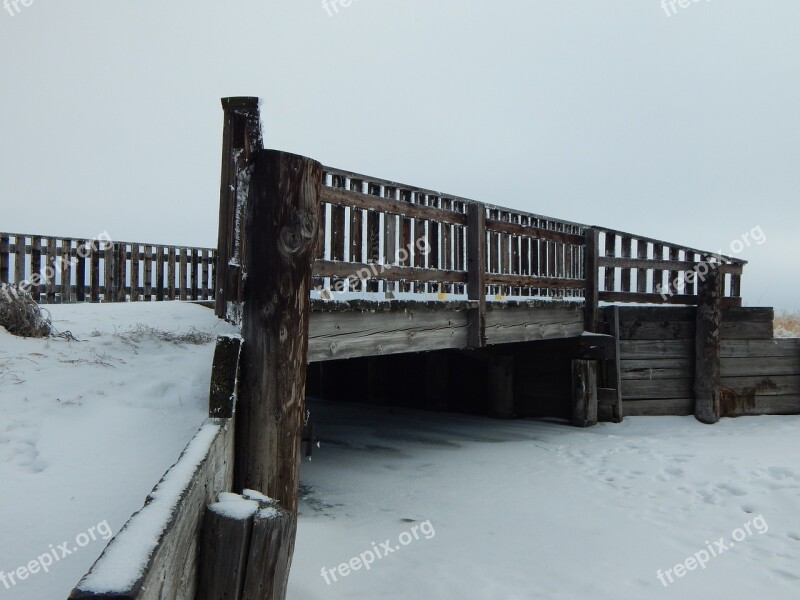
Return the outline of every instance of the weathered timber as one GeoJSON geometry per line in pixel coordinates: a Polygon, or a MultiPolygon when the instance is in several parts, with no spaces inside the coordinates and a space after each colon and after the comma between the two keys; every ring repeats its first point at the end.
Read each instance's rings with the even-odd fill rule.
{"type": "Polygon", "coordinates": [[[691,398],[668,398],[670,399],[628,400],[624,400],[623,405],[626,416],[685,416],[694,415],[694,400],[691,398]]]}
{"type": "Polygon", "coordinates": [[[241,389],[237,411],[235,489],[251,488],[264,491],[293,514],[297,509],[300,440],[304,416],[304,401],[309,325],[309,289],[319,233],[319,193],[323,166],[307,158],[282,152],[262,150],[255,153],[253,176],[244,219],[245,260],[249,270],[243,291],[244,302],[242,328],[244,343],[241,362],[241,389]],[[263,235],[264,230],[275,232],[271,235],[263,235]]]}
{"type": "Polygon", "coordinates": [[[235,410],[235,404],[237,393],[237,383],[239,372],[239,364],[242,341],[239,336],[219,336],[216,341],[216,345],[212,365],[209,401],[209,417],[226,418],[232,418],[235,410]]]}
{"type": "Polygon", "coordinates": [[[261,508],[254,517],[243,592],[242,596],[243,600],[284,600],[286,593],[296,530],[296,520],[293,514],[277,506],[261,508]]]}
{"type": "Polygon", "coordinates": [[[695,346],[695,365],[694,382],[695,416],[701,423],[712,424],[718,422],[720,417],[720,325],[722,317],[721,302],[723,276],[717,271],[711,271],[699,282],[695,346]]]}
{"type": "Polygon", "coordinates": [[[258,98],[248,97],[233,97],[221,99],[224,115],[221,169],[220,206],[216,269],[216,286],[215,295],[217,316],[225,318],[227,303],[241,300],[241,274],[243,251],[240,237],[243,205],[237,200],[246,195],[253,154],[263,147],[259,118],[258,98]]]}
{"type": "Polygon", "coordinates": [[[208,505],[205,511],[199,550],[198,566],[199,578],[196,600],[240,600],[242,595],[253,527],[253,516],[259,509],[258,502],[241,500],[235,510],[231,510],[232,502],[219,502],[208,505]]]}
{"type": "Polygon", "coordinates": [[[572,360],[572,424],[579,427],[589,427],[597,424],[598,399],[597,394],[597,362],[589,360],[572,360]]]}
{"type": "Polygon", "coordinates": [[[598,325],[599,299],[599,275],[598,271],[599,267],[598,263],[599,255],[599,233],[597,229],[591,228],[585,229],[585,240],[584,271],[586,280],[585,287],[584,327],[587,332],[595,332],[598,325]]]}
{"type": "Polygon", "coordinates": [[[486,249],[485,210],[483,204],[471,203],[467,205],[467,267],[468,275],[467,290],[469,299],[477,302],[477,307],[468,311],[469,326],[468,339],[470,347],[479,348],[486,345],[486,249]]]}

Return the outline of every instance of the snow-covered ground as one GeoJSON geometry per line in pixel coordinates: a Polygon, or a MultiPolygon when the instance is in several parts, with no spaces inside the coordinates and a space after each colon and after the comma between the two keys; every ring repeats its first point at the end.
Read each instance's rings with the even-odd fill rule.
{"type": "Polygon", "coordinates": [[[109,539],[142,504],[149,492],[182,451],[207,415],[209,382],[215,334],[233,331],[208,309],[194,304],[160,303],[92,305],[59,305],[47,307],[58,331],[69,331],[80,341],[20,339],[0,328],[0,449],[0,598],[19,600],[63,600],[100,553],[109,539]],[[22,580],[8,576],[33,561],[40,563],[22,580]]]}
{"type": "MultiPolygon", "coordinates": [[[[340,598],[542,599],[639,600],[643,598],[778,600],[800,598],[800,416],[728,419],[707,427],[688,417],[632,418],[583,431],[548,421],[499,421],[476,417],[314,401],[308,403],[322,443],[302,469],[303,495],[289,600],[340,598]]],[[[233,332],[207,309],[185,303],[51,306],[56,328],[71,331],[80,341],[18,339],[0,330],[0,572],[6,575],[50,553],[60,559],[6,589],[0,577],[0,598],[47,600],[63,598],[100,553],[106,542],[141,505],[149,491],[184,448],[205,417],[213,345],[166,341],[160,332],[233,332]]]]}
{"type": "Polygon", "coordinates": [[[304,489],[289,596],[290,600],[383,598],[616,600],[669,599],[797,600],[800,591],[800,417],[758,417],[727,419],[708,427],[689,417],[636,417],[583,430],[545,421],[502,422],[483,418],[356,405],[330,404],[314,401],[309,406],[322,443],[310,462],[304,461],[301,474],[304,489]]]}

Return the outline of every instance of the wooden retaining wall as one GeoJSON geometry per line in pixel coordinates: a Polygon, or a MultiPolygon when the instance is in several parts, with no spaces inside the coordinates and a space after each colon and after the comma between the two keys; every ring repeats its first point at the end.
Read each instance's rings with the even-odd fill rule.
{"type": "Polygon", "coordinates": [[[215,296],[216,249],[113,241],[104,238],[92,240],[0,232],[0,282],[29,284],[29,289],[35,300],[41,304],[80,302],[104,302],[186,300],[213,300],[215,296]]]}
{"type": "Polygon", "coordinates": [[[217,501],[217,493],[231,490],[233,482],[234,454],[234,432],[233,405],[236,395],[236,375],[238,371],[241,340],[237,337],[223,336],[218,339],[212,371],[209,417],[177,461],[167,472],[148,497],[142,509],[131,517],[120,532],[111,540],[103,553],[69,596],[70,600],[86,599],[103,600],[194,600],[198,581],[198,553],[206,505],[217,501]]]}
{"type": "MultiPolygon", "coordinates": [[[[695,415],[694,390],[696,308],[692,307],[627,307],[618,307],[620,323],[620,361],[624,412],[626,416],[647,415],[695,415]]],[[[723,308],[720,332],[720,362],[722,391],[721,416],[735,416],[749,414],[800,414],[800,339],[773,339],[773,308],[723,308]]]]}

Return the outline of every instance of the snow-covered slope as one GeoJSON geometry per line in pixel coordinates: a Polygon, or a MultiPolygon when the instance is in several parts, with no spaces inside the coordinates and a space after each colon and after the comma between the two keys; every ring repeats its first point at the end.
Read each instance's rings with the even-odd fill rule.
{"type": "Polygon", "coordinates": [[[0,598],[42,600],[64,598],[101,552],[108,538],[142,505],[148,493],[183,450],[207,414],[209,380],[215,335],[232,330],[205,307],[178,303],[47,306],[58,331],[69,331],[80,341],[20,339],[0,328],[0,553],[0,598]],[[21,581],[16,571],[33,561],[39,565],[21,581]]]}

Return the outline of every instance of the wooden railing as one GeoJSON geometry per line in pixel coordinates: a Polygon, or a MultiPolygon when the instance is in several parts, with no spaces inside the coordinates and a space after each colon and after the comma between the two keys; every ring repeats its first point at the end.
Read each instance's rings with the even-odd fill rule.
{"type": "Polygon", "coordinates": [[[109,241],[104,239],[94,240],[11,233],[0,233],[0,282],[23,284],[39,303],[148,301],[181,300],[214,300],[216,253],[215,249],[109,241]]]}
{"type": "Polygon", "coordinates": [[[475,206],[482,214],[481,231],[476,233],[483,247],[483,259],[475,268],[482,267],[484,284],[488,293],[497,297],[547,296],[552,297],[583,296],[584,279],[583,266],[584,226],[541,216],[493,206],[425,189],[325,167],[320,197],[322,241],[313,270],[315,287],[336,292],[374,292],[424,294],[466,294],[469,275],[469,206],[475,206]]]}
{"type": "Polygon", "coordinates": [[[722,294],[728,305],[741,305],[741,277],[746,261],[651,238],[605,228],[597,228],[599,233],[598,265],[602,271],[599,280],[599,300],[611,302],[629,302],[667,304],[696,304],[699,284],[703,282],[710,271],[717,270],[724,275],[722,294]]]}

